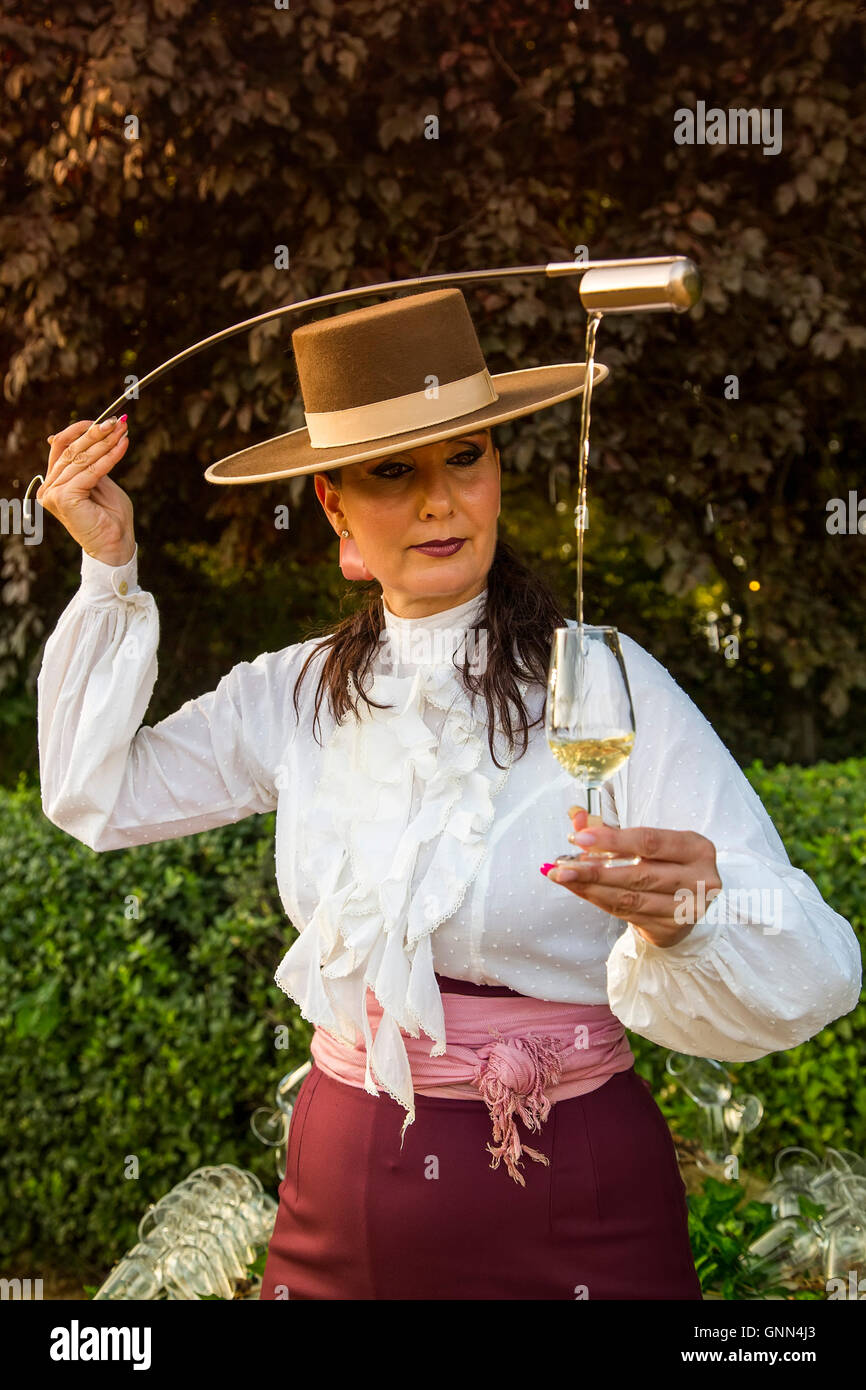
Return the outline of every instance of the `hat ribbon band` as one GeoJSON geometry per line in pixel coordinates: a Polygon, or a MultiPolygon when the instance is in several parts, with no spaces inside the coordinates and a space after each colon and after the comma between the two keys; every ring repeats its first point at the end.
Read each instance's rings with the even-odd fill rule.
{"type": "Polygon", "coordinates": [[[442,385],[434,384],[421,391],[336,411],[324,412],[304,412],[311,445],[315,448],[326,448],[357,444],[442,423],[483,408],[499,399],[489,372],[486,368],[480,372],[442,385]]]}

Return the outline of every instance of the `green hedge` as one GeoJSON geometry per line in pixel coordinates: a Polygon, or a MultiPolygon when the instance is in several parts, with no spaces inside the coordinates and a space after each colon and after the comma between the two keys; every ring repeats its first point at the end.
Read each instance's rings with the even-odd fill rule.
{"type": "MultiPolygon", "coordinates": [[[[0,890],[0,1022],[3,1061],[0,1094],[0,1204],[3,1266],[24,1252],[37,1273],[39,1260],[89,1276],[102,1271],[136,1239],[135,1225],[147,1204],[201,1163],[230,1161],[255,1170],[271,1191],[277,1187],[272,1151],[259,1144],[248,1127],[251,1111],[270,1102],[278,1078],[307,1056],[311,1030],[272,981],[274,968],[296,933],[283,915],[274,880],[274,816],[256,817],[216,831],[121,852],[96,854],[46,821],[36,792],[22,782],[14,792],[0,790],[0,847],[6,870],[0,890]],[[130,1155],[138,1158],[139,1177],[126,1178],[130,1155]]],[[[866,1014],[864,1005],[802,1047],[734,1068],[741,1086],[762,1096],[768,1113],[747,1143],[746,1164],[768,1172],[774,1150],[791,1143],[866,1148],[866,1086],[861,1067],[866,1014]]],[[[803,768],[754,766],[748,774],[782,834],[793,861],[813,877],[826,899],[863,934],[866,923],[866,817],[864,811],[865,761],[803,768]]],[[[695,1111],[664,1073],[665,1050],[631,1034],[640,1072],[649,1078],[671,1124],[684,1135],[694,1132],[695,1111]]]]}
{"type": "Polygon", "coordinates": [[[0,844],[7,871],[0,893],[0,1024],[3,1061],[0,1094],[0,1200],[3,1264],[18,1250],[92,1276],[136,1241],[136,1223],[148,1204],[201,1163],[233,1162],[255,1171],[270,1191],[277,1187],[273,1153],[254,1137],[248,1122],[254,1108],[271,1103],[278,1078],[308,1054],[311,1030],[272,980],[276,964],[295,934],[283,913],[274,884],[274,816],[256,817],[202,835],[98,855],[47,822],[35,792],[0,790],[0,844]],[[124,1177],[128,1155],[140,1160],[138,1180],[124,1177]],[[128,916],[132,894],[139,899],[139,918],[128,916]],[[288,1039],[278,1029],[289,1022],[288,1039]]]}
{"type": "MultiPolygon", "coordinates": [[[[745,1064],[726,1064],[741,1091],[756,1093],[766,1108],[760,1126],[744,1140],[744,1160],[749,1169],[772,1176],[774,1154],[785,1145],[804,1145],[821,1153],[827,1144],[866,1152],[866,1005],[862,997],[855,1009],[800,1046],[745,1064]]],[[[822,763],[807,768],[783,765],[768,770],[759,760],[744,770],[778,830],[793,864],[812,878],[826,902],[850,922],[862,945],[866,939],[866,759],[849,759],[836,764],[822,763]]],[[[629,1033],[638,1071],[649,1079],[672,1128],[687,1136],[695,1133],[696,1109],[665,1071],[666,1050],[629,1033]]]]}

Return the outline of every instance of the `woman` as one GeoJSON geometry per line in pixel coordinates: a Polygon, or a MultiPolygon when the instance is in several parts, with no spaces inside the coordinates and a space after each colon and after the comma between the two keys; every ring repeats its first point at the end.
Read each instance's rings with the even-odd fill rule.
{"type": "MultiPolygon", "coordinates": [[[[639,853],[638,866],[550,873],[575,785],[548,752],[542,721],[551,634],[568,621],[546,586],[497,537],[501,468],[490,427],[583,390],[583,364],[560,364],[490,377],[461,292],[441,289],[308,324],[292,335],[307,426],[214,463],[205,476],[222,484],[314,473],[317,498],[340,540],[344,573],[372,581],[369,605],[326,634],[239,664],[211,691],[151,728],[138,728],[155,683],[158,622],[153,596],[139,588],[131,504],[108,475],[128,447],[124,423],[100,431],[82,421],[55,436],[40,499],[82,546],[82,584],[47,643],[38,688],[43,809],[52,821],[98,851],[189,834],[276,808],[276,872],[282,903],[299,932],[275,978],[315,1027],[312,1066],[296,1100],[263,1299],[701,1299],[688,1239],[685,1196],[669,1131],[647,1085],[635,1073],[625,1027],[672,1049],[738,1062],[800,1044],[857,1003],[861,962],[855,934],[790,860],[762,804],[709,724],[661,665],[632,639],[621,636],[639,732],[631,756],[607,786],[597,844],[639,853]]],[[[587,823],[583,807],[570,808],[575,830],[587,823]]]]}

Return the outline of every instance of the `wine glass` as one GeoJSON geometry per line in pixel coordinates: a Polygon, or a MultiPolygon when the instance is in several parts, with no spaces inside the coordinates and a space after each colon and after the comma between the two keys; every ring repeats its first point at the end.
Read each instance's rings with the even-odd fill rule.
{"type": "MultiPolygon", "coordinates": [[[[600,811],[600,787],[620,768],[632,751],[635,735],[635,719],[618,631],[615,627],[580,624],[555,630],[550,659],[544,724],[550,749],[562,766],[588,791],[589,828],[603,823],[600,811]]],[[[640,856],[623,856],[611,850],[585,850],[581,854],[573,851],[557,856],[556,865],[569,866],[591,859],[609,868],[640,863],[640,856]]]]}

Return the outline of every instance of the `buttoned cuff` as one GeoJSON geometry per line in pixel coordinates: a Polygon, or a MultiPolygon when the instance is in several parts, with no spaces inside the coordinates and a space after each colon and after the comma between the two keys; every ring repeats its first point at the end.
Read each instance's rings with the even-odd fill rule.
{"type": "Polygon", "coordinates": [[[114,567],[99,560],[82,550],[81,577],[80,593],[89,600],[104,599],[129,598],[142,592],[138,583],[137,566],[138,544],[130,560],[123,565],[114,567]]]}

